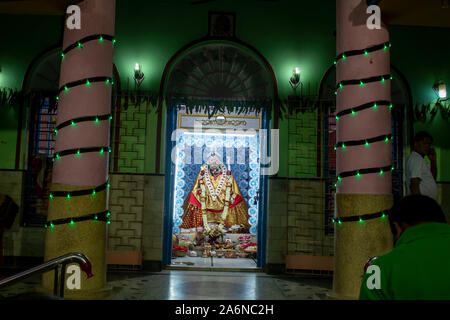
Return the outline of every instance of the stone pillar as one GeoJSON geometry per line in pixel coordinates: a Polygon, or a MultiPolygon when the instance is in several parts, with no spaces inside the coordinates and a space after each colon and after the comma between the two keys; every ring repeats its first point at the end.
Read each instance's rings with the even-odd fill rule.
{"type": "MultiPolygon", "coordinates": [[[[63,52],[68,48],[74,47],[65,53],[62,58],[60,77],[60,85],[57,127],[65,123],[70,125],[60,127],[56,136],[55,152],[58,156],[54,158],[53,167],[52,186],[50,192],[53,196],[49,202],[48,222],[99,213],[106,211],[108,202],[108,189],[105,185],[108,179],[109,142],[111,103],[114,43],[113,39],[115,22],[115,0],[86,0],[78,4],[81,10],[81,29],[68,29],[66,22],[64,27],[63,52]],[[65,151],[79,149],[84,151],[78,154],[65,151]],[[85,195],[76,195],[76,190],[87,191],[85,195]],[[63,194],[67,192],[74,194],[69,198],[63,194]],[[92,190],[103,185],[96,193],[92,190]]],[[[75,299],[92,299],[105,297],[108,293],[106,286],[106,243],[107,225],[106,220],[91,219],[72,223],[57,224],[47,227],[45,245],[45,262],[70,252],[78,252],[86,255],[91,260],[93,277],[89,278],[81,271],[81,289],[65,289],[65,297],[75,299]]],[[[53,272],[48,272],[43,276],[42,287],[37,289],[44,292],[53,291],[53,272]]]]}
{"type": "MultiPolygon", "coordinates": [[[[336,209],[335,218],[352,217],[381,212],[391,208],[393,203],[391,168],[392,159],[390,102],[391,84],[389,76],[383,79],[379,77],[390,74],[390,52],[389,44],[369,52],[352,55],[351,51],[369,48],[389,42],[389,35],[385,25],[381,25],[381,29],[369,29],[366,24],[368,18],[366,1],[358,0],[336,0],[337,28],[336,100],[337,106],[337,162],[336,209]],[[362,105],[371,106],[351,112],[354,108],[362,105]],[[370,140],[379,137],[376,141],[370,140]],[[344,52],[349,53],[343,57],[344,52]]],[[[364,265],[370,257],[382,255],[392,248],[392,236],[387,218],[380,217],[361,221],[350,221],[335,224],[335,258],[333,290],[329,298],[342,299],[358,299],[364,265]]]]}

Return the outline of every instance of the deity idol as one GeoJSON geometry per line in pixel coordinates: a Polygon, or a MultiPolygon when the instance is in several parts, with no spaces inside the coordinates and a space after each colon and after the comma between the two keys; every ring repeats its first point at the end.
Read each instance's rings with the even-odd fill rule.
{"type": "Polygon", "coordinates": [[[192,228],[203,227],[207,230],[211,229],[210,223],[216,223],[221,227],[231,228],[234,225],[244,226],[250,228],[249,221],[248,206],[238,187],[233,175],[214,154],[201,168],[193,187],[183,205],[184,213],[182,217],[183,222],[179,228],[192,228]]]}

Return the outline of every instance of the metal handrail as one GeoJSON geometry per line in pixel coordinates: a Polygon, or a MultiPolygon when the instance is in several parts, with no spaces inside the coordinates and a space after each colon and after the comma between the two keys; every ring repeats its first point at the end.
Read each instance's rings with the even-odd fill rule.
{"type": "Polygon", "coordinates": [[[2,288],[23,280],[38,273],[44,273],[55,269],[54,286],[54,295],[64,298],[65,278],[65,270],[68,263],[78,263],[81,269],[86,273],[88,278],[92,277],[93,275],[91,271],[92,268],[90,260],[84,255],[80,253],[68,253],[37,266],[19,273],[10,277],[0,280],[0,288],[2,288]]]}

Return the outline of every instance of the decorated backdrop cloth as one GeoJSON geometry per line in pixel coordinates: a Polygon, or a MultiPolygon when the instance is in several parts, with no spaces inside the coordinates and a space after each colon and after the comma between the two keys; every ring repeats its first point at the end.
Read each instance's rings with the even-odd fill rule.
{"type": "MultiPolygon", "coordinates": [[[[199,173],[210,157],[211,153],[215,153],[221,162],[226,165],[226,169],[232,172],[233,180],[237,185],[241,196],[245,199],[245,202],[248,207],[248,213],[249,217],[248,222],[251,234],[257,234],[257,229],[259,206],[260,167],[259,162],[259,139],[257,134],[244,136],[234,135],[196,135],[189,131],[177,130],[176,135],[176,145],[173,151],[173,161],[175,165],[174,179],[173,226],[173,233],[178,235],[185,228],[181,226],[183,222],[182,218],[185,214],[186,203],[189,201],[190,196],[199,177],[199,173]]],[[[197,214],[196,218],[201,218],[197,214]]]]}
{"type": "Polygon", "coordinates": [[[224,221],[225,227],[229,228],[234,225],[242,225],[250,229],[248,209],[248,206],[241,192],[231,171],[223,170],[215,177],[207,172],[209,169],[207,165],[202,166],[192,189],[185,201],[183,207],[184,213],[182,217],[183,222],[180,227],[186,229],[204,226],[201,203],[201,184],[205,184],[205,199],[207,223],[218,223],[222,222],[222,216],[226,202],[226,189],[229,177],[231,181],[230,199],[228,202],[228,212],[224,221]]]}

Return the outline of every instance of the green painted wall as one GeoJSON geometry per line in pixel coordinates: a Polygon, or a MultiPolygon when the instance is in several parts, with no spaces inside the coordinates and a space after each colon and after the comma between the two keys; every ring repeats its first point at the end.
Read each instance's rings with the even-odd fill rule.
{"type": "MultiPolygon", "coordinates": [[[[43,51],[55,45],[60,41],[62,26],[62,17],[54,16],[40,16],[0,15],[0,38],[2,39],[0,50],[0,88],[8,88],[16,90],[21,90],[27,69],[35,58],[43,51]]],[[[15,169],[15,163],[18,120],[18,106],[0,106],[0,169],[15,169]]],[[[25,114],[24,114],[20,156],[19,169],[24,169],[23,160],[25,153],[25,147],[27,136],[25,129],[25,114]]]]}
{"type": "Polygon", "coordinates": [[[22,85],[27,68],[35,57],[44,50],[59,43],[62,35],[63,18],[58,16],[12,15],[0,15],[0,35],[1,39],[0,60],[0,66],[2,70],[0,73],[0,87],[6,87],[20,90],[22,85]]]}
{"type": "MultiPolygon", "coordinates": [[[[208,11],[217,11],[236,12],[236,36],[242,41],[255,48],[268,60],[274,71],[280,97],[284,98],[294,93],[288,82],[294,67],[302,69],[302,80],[305,84],[304,92],[310,89],[312,95],[317,93],[321,79],[333,60],[335,53],[335,40],[333,33],[335,26],[335,6],[334,1],[313,3],[314,2],[300,3],[296,1],[283,1],[279,3],[248,1],[217,1],[194,6],[183,0],[180,4],[143,1],[135,1],[132,6],[128,1],[117,0],[116,30],[117,46],[114,60],[120,74],[123,88],[134,88],[133,73],[134,63],[141,63],[146,78],[140,87],[144,90],[159,91],[161,78],[166,64],[175,53],[184,46],[207,35],[208,31],[208,11]]],[[[288,176],[288,158],[283,150],[287,150],[287,127],[282,120],[280,126],[280,163],[279,176],[288,176]]],[[[146,152],[148,156],[156,152],[153,143],[146,152]]],[[[154,159],[147,168],[152,172],[154,166],[154,159]]],[[[150,126],[156,124],[155,118],[151,117],[150,126]]],[[[164,152],[160,161],[164,162],[164,152]]],[[[161,170],[165,167],[161,163],[161,170]]]]}
{"type": "MultiPolygon", "coordinates": [[[[335,53],[335,1],[302,2],[293,0],[276,3],[261,1],[235,1],[221,0],[192,6],[190,1],[171,1],[117,0],[116,27],[117,43],[114,60],[121,78],[122,89],[134,88],[133,73],[134,64],[138,62],[142,64],[145,77],[140,89],[159,92],[161,78],[167,62],[183,46],[206,35],[208,31],[208,11],[236,12],[236,36],[242,41],[257,49],[268,61],[274,70],[280,97],[284,99],[293,93],[288,81],[294,67],[302,69],[302,80],[305,84],[304,93],[310,88],[312,94],[317,94],[319,84],[326,71],[332,64],[335,53]]],[[[411,87],[415,103],[427,103],[435,97],[431,87],[438,78],[450,85],[448,50],[448,28],[432,28],[391,26],[390,33],[392,44],[391,61],[406,77],[411,87]],[[412,41],[410,34],[415,34],[412,41]]],[[[20,88],[27,68],[33,59],[42,51],[59,42],[61,37],[62,17],[48,16],[16,16],[0,15],[0,27],[3,43],[8,45],[8,50],[0,49],[0,86],[20,88]],[[12,27],[15,32],[8,32],[12,27]]],[[[450,155],[449,129],[448,122],[438,115],[431,123],[415,123],[415,129],[426,128],[433,134],[439,157],[439,181],[450,181],[450,171],[444,164],[450,155]]],[[[15,147],[16,128],[4,116],[1,121],[2,140],[7,140],[7,144],[0,144],[0,150],[4,156],[0,157],[0,168],[10,168],[14,155],[9,154],[15,147]]],[[[153,110],[148,116],[145,157],[146,161],[144,168],[145,173],[155,173],[156,134],[157,116],[153,110]]],[[[288,156],[288,125],[287,119],[280,122],[280,177],[292,176],[288,156]]],[[[162,125],[162,136],[160,173],[164,173],[165,113],[162,125]]],[[[2,109],[2,115],[7,111],[2,109]]]]}
{"type": "MultiPolygon", "coordinates": [[[[413,99],[413,104],[421,104],[436,103],[437,97],[432,88],[433,84],[438,80],[442,80],[446,83],[447,87],[448,96],[450,92],[450,60],[448,54],[450,47],[449,38],[450,28],[413,27],[403,26],[392,26],[390,29],[390,35],[393,45],[391,49],[391,61],[403,74],[407,79],[412,91],[413,99]],[[410,35],[414,35],[413,39],[410,35]]],[[[416,121],[414,124],[415,133],[421,130],[426,130],[433,136],[434,140],[433,146],[435,147],[437,153],[438,171],[437,181],[446,182],[450,182],[450,121],[443,118],[439,111],[431,121],[429,115],[426,122],[416,121]]],[[[447,106],[450,106],[447,101],[447,106]]]]}
{"type": "Polygon", "coordinates": [[[18,110],[17,106],[6,106],[0,105],[0,169],[12,169],[15,167],[16,149],[17,134],[18,114],[18,110]]]}

